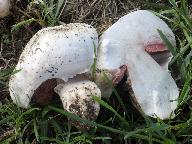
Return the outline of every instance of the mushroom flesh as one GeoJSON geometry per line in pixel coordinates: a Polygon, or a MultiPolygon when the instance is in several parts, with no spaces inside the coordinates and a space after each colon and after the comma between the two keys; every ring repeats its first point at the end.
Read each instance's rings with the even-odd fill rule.
{"type": "MultiPolygon", "coordinates": [[[[177,106],[177,100],[179,93],[177,86],[175,82],[169,73],[168,68],[168,63],[172,56],[168,49],[166,47],[161,39],[159,34],[157,30],[159,29],[163,32],[173,45],[175,45],[175,38],[173,33],[164,21],[159,18],[149,11],[143,10],[138,10],[130,13],[121,18],[104,32],[101,37],[98,50],[97,67],[100,71],[106,71],[112,75],[111,77],[113,81],[119,77],[121,78],[125,73],[128,77],[127,83],[131,88],[133,93],[132,98],[138,107],[140,111],[145,114],[152,117],[158,117],[161,119],[166,119],[174,115],[174,111],[177,106]],[[117,74],[117,78],[115,75],[113,74],[117,74]],[[115,71],[116,73],[111,73],[115,71]]],[[[98,82],[100,88],[103,82],[98,82]]]]}

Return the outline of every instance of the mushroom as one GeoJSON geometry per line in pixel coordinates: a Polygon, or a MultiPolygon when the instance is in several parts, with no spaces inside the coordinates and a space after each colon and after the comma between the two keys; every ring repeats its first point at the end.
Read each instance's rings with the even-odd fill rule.
{"type": "Polygon", "coordinates": [[[9,15],[10,11],[10,0],[0,0],[0,18],[2,18],[8,15],[9,15]]]}
{"type": "MultiPolygon", "coordinates": [[[[57,94],[58,93],[63,103],[64,108],[72,112],[77,113],[81,112],[81,115],[85,114],[90,113],[88,108],[88,112],[86,112],[88,107],[95,111],[94,116],[95,119],[99,111],[99,107],[97,103],[91,100],[90,95],[94,94],[99,97],[101,96],[99,88],[95,84],[89,80],[88,74],[93,62],[94,58],[94,44],[97,48],[98,42],[98,34],[94,28],[86,24],[74,23],[70,24],[45,28],[36,33],[31,39],[26,46],[21,55],[17,65],[16,69],[20,71],[11,77],[9,83],[9,89],[12,100],[20,106],[24,108],[29,108],[32,103],[37,103],[42,105],[53,99],[54,95],[54,87],[57,94]],[[76,111],[72,102],[79,102],[76,111]],[[84,105],[86,102],[86,106],[80,106],[81,104],[84,105]],[[67,100],[70,102],[66,105],[67,100]],[[74,110],[71,110],[73,106],[74,110]],[[89,101],[90,105],[88,106],[89,101]],[[88,93],[84,93],[88,91],[88,93]]],[[[93,119],[92,114],[89,119],[93,119]]],[[[83,117],[89,118],[87,115],[83,117]]]]}
{"type": "MultiPolygon", "coordinates": [[[[171,54],[164,44],[159,35],[157,29],[161,30],[167,37],[174,46],[175,44],[175,38],[173,33],[164,21],[159,18],[149,11],[143,10],[137,10],[139,11],[132,12],[126,15],[121,18],[104,32],[101,37],[98,50],[97,65],[98,71],[105,71],[110,77],[113,82],[113,84],[117,84],[122,78],[125,73],[128,77],[127,82],[128,86],[132,89],[131,96],[137,108],[143,113],[154,118],[158,117],[161,119],[166,119],[174,116],[174,111],[177,106],[177,101],[179,94],[177,86],[175,82],[169,73],[168,68],[168,63],[172,56],[171,54]]],[[[98,86],[102,87],[104,82],[102,81],[97,81],[98,86]]],[[[106,89],[111,89],[106,86],[106,89]]]]}

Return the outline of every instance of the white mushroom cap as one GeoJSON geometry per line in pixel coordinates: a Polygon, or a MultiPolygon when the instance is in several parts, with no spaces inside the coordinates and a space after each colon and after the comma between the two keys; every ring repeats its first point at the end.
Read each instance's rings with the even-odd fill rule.
{"type": "Polygon", "coordinates": [[[100,46],[98,50],[98,58],[97,67],[100,69],[115,69],[125,64],[127,55],[127,49],[128,49],[135,55],[134,51],[138,51],[138,49],[140,49],[144,51],[145,46],[147,45],[158,44],[162,44],[162,41],[159,34],[158,35],[157,29],[160,29],[167,37],[171,42],[174,46],[175,44],[175,38],[173,33],[166,23],[162,20],[149,11],[143,10],[137,10],[139,11],[132,12],[126,15],[121,18],[114,24],[105,31],[102,35],[100,41],[100,46]],[[139,46],[143,46],[141,48],[137,47],[139,46]]]}
{"type": "Polygon", "coordinates": [[[62,25],[60,26],[45,28],[41,30],[33,36],[26,46],[20,57],[19,61],[16,67],[17,70],[21,69],[21,71],[14,75],[10,77],[9,88],[11,97],[15,103],[24,108],[28,108],[32,97],[35,91],[41,84],[47,80],[54,78],[62,79],[65,82],[67,82],[69,78],[72,78],[78,74],[81,74],[89,71],[94,59],[94,45],[98,46],[98,36],[96,30],[90,26],[86,24],[75,23],[75,24],[62,25]]]}
{"type": "MultiPolygon", "coordinates": [[[[97,117],[99,113],[100,108],[99,104],[92,99],[92,96],[96,96],[101,97],[101,93],[99,88],[98,88],[96,84],[88,80],[77,80],[76,78],[72,78],[74,79],[70,80],[65,84],[60,84],[54,89],[55,91],[60,97],[62,101],[64,109],[68,111],[78,115],[83,118],[85,118],[89,120],[95,120],[97,117]]],[[[85,125],[78,123],[76,123],[76,127],[84,127],[85,125]]]]}
{"type": "Polygon", "coordinates": [[[2,18],[6,16],[10,13],[10,0],[0,0],[0,18],[2,18]]]}
{"type": "Polygon", "coordinates": [[[105,31],[101,37],[100,44],[98,51],[98,55],[97,68],[101,70],[106,70],[111,71],[118,68],[123,65],[127,65],[129,79],[131,82],[131,86],[134,93],[134,98],[137,102],[145,114],[153,117],[157,116],[162,119],[166,119],[170,117],[173,113],[177,106],[177,99],[179,95],[179,92],[174,80],[168,72],[168,71],[161,67],[145,50],[145,46],[156,45],[162,45],[162,41],[157,31],[158,28],[164,33],[171,42],[171,43],[175,45],[175,38],[173,33],[164,21],[157,17],[152,13],[148,11],[144,10],[139,10],[131,13],[119,19],[118,21],[105,31]]]}

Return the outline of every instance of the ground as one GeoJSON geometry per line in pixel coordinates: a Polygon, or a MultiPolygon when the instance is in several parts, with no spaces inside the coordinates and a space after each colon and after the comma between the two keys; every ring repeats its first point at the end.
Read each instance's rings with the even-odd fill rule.
{"type": "Polygon", "coordinates": [[[52,0],[43,0],[47,3],[40,3],[40,0],[25,0],[12,0],[11,14],[7,17],[0,19],[0,105],[0,142],[3,143],[80,143],[168,143],[191,143],[192,139],[192,119],[191,106],[192,106],[190,89],[191,77],[191,55],[190,51],[191,47],[192,31],[192,14],[190,5],[190,1],[181,0],[176,3],[172,0],[167,1],[163,0],[156,1],[156,0],[92,0],[60,0],[56,1],[52,0]],[[126,98],[128,93],[123,89],[121,84],[116,87],[118,94],[114,92],[109,101],[102,108],[96,122],[91,123],[62,111],[54,106],[36,107],[29,110],[23,110],[14,105],[10,99],[7,84],[10,74],[17,62],[22,51],[29,40],[36,32],[44,27],[58,25],[65,23],[80,22],[86,23],[95,27],[100,35],[111,25],[121,17],[131,11],[138,9],[148,9],[159,12],[159,16],[165,15],[168,19],[164,19],[173,30],[176,35],[177,41],[177,49],[172,49],[176,61],[170,68],[171,72],[175,79],[181,90],[180,98],[181,102],[176,112],[177,116],[175,119],[165,121],[150,119],[141,115],[133,106],[129,106],[128,111],[123,108],[131,104],[131,100],[126,98]],[[70,119],[77,120],[93,126],[88,132],[84,130],[78,130],[72,126],[70,119]],[[122,100],[124,104],[122,106],[122,100]]]}

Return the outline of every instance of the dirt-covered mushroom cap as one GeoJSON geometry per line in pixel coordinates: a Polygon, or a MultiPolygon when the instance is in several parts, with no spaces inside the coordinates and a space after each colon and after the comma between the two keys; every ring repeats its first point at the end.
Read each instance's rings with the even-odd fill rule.
{"type": "Polygon", "coordinates": [[[56,78],[67,82],[69,78],[72,78],[77,75],[84,73],[89,72],[91,66],[93,62],[94,56],[94,49],[98,44],[98,36],[96,30],[91,26],[86,24],[74,23],[75,24],[70,24],[58,26],[53,27],[45,28],[41,30],[33,36],[26,46],[21,55],[18,63],[16,67],[17,70],[22,70],[10,77],[9,88],[11,97],[15,103],[22,107],[27,108],[30,106],[30,102],[34,94],[40,96],[50,94],[50,90],[57,86],[57,82],[50,81],[54,78],[56,78]],[[49,88],[46,91],[46,85],[49,88]],[[41,86],[43,82],[45,85],[41,86]],[[40,92],[42,94],[36,94],[40,92]]]}
{"type": "Polygon", "coordinates": [[[101,70],[109,71],[110,72],[125,66],[127,67],[126,73],[129,78],[128,84],[129,83],[134,93],[133,98],[139,106],[141,111],[150,116],[154,117],[158,117],[162,119],[166,119],[170,117],[173,113],[177,106],[177,99],[179,95],[179,92],[174,80],[169,73],[167,69],[167,64],[170,59],[171,55],[167,48],[163,43],[157,30],[158,29],[162,31],[174,46],[175,44],[175,38],[173,33],[166,23],[151,12],[144,10],[139,10],[131,13],[121,18],[104,32],[101,38],[98,50],[98,55],[97,68],[101,70]],[[166,59],[166,62],[160,63],[163,61],[155,61],[151,55],[154,54],[161,54],[163,55],[159,58],[166,59]],[[163,67],[159,66],[162,65],[163,67]]]}
{"type": "Polygon", "coordinates": [[[10,0],[0,0],[0,18],[2,18],[6,16],[10,13],[10,0]]]}
{"type": "MultiPolygon", "coordinates": [[[[99,113],[100,108],[99,104],[92,99],[92,96],[96,96],[101,97],[101,93],[100,90],[95,83],[85,79],[84,80],[75,78],[71,79],[73,80],[69,80],[66,84],[60,84],[54,89],[55,91],[60,97],[62,101],[64,109],[68,111],[78,115],[83,118],[85,118],[89,120],[95,120],[97,117],[99,113]]],[[[84,124],[78,122],[74,122],[75,126],[79,128],[86,128],[88,127],[84,124]]]]}

